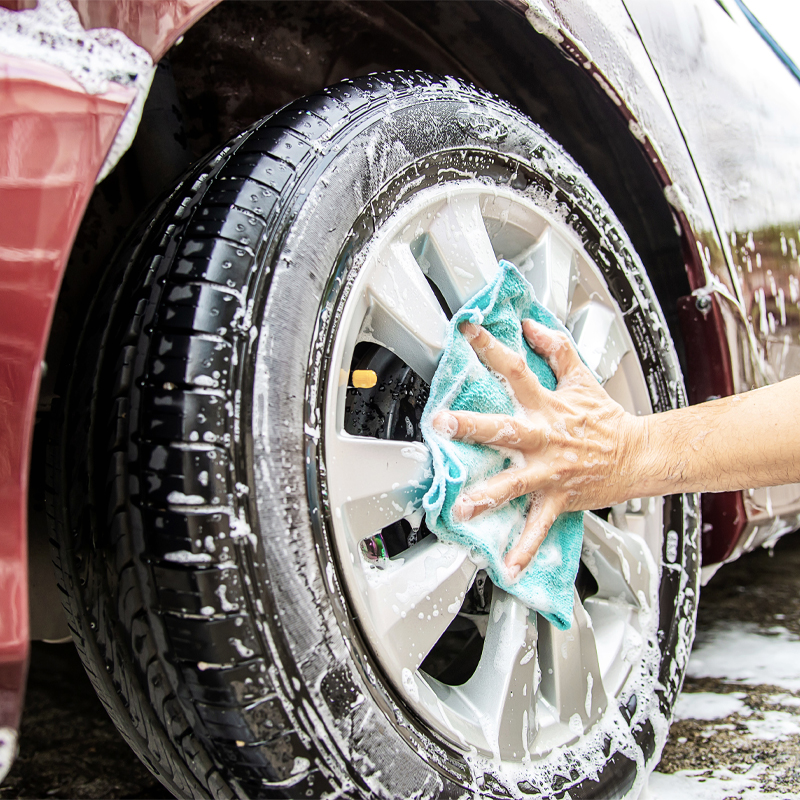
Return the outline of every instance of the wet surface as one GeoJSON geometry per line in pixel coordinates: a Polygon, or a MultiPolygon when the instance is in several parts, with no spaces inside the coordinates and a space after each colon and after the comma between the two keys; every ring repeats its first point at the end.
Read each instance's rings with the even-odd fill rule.
{"type": "Polygon", "coordinates": [[[72,644],[53,645],[37,642],[33,643],[26,701],[22,720],[19,757],[0,789],[0,798],[168,798],[169,794],[141,763],[117,731],[95,693],[72,644]]]}
{"type": "Polygon", "coordinates": [[[758,798],[762,800],[796,800],[800,795],[800,534],[793,534],[778,542],[773,555],[762,549],[722,568],[701,592],[696,639],[676,717],[661,762],[642,800],[718,800],[758,798]]]}
{"type": "MultiPolygon", "coordinates": [[[[773,556],[763,549],[721,569],[701,594],[698,635],[678,712],[660,764],[642,800],[728,800],[781,800],[800,797],[800,534],[779,541],[773,556]]],[[[22,726],[20,756],[0,790],[0,798],[162,798],[168,796],[120,737],[93,691],[72,645],[33,645],[28,692],[22,726]]]]}

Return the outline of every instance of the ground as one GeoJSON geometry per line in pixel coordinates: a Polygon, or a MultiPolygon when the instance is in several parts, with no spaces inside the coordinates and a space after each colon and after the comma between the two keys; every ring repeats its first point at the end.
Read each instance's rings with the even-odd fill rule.
{"type": "MultiPolygon", "coordinates": [[[[701,594],[697,637],[683,691],[662,760],[640,800],[797,800],[800,796],[800,537],[800,533],[780,541],[773,555],[763,549],[721,569],[701,594]]],[[[93,692],[72,646],[36,644],[33,648],[27,698],[22,724],[20,756],[0,790],[0,798],[165,798],[164,789],[139,762],[119,736],[93,692]]]]}
{"type": "Polygon", "coordinates": [[[51,645],[37,642],[33,643],[25,708],[23,715],[18,759],[0,789],[0,798],[168,798],[169,794],[143,765],[120,736],[94,692],[72,644],[51,645]]]}
{"type": "Polygon", "coordinates": [[[701,593],[696,638],[685,683],[662,759],[650,782],[649,797],[653,800],[751,800],[797,800],[800,796],[800,533],[780,541],[773,552],[760,550],[722,568],[701,593]]]}

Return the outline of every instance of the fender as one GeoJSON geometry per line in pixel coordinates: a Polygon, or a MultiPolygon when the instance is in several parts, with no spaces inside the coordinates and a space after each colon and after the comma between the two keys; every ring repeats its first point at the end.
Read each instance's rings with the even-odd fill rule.
{"type": "Polygon", "coordinates": [[[97,179],[107,173],[132,140],[152,73],[153,61],[195,20],[214,3],[209,0],[185,0],[155,5],[141,0],[132,3],[84,4],[87,21],[92,25],[100,12],[118,15],[118,22],[153,50],[151,54],[120,33],[112,37],[116,46],[85,32],[76,12],[66,3],[46,0],[31,4],[23,0],[5,0],[0,5],[0,214],[0,504],[4,510],[0,522],[0,712],[0,781],[5,776],[14,756],[25,681],[29,643],[27,537],[27,504],[31,438],[44,355],[57,296],[74,237],[97,179]],[[50,34],[58,46],[51,47],[38,32],[50,34]]]}

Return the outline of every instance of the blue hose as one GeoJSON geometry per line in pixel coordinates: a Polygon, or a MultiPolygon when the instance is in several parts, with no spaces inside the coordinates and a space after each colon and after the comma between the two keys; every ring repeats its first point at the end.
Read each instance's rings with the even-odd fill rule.
{"type": "Polygon", "coordinates": [[[798,81],[800,81],[800,70],[794,62],[744,3],[743,0],[733,0],[761,37],[770,47],[798,81]]]}

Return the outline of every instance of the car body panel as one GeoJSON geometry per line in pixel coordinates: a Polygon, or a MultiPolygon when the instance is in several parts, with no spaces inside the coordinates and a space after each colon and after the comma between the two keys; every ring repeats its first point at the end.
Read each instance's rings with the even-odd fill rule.
{"type": "Polygon", "coordinates": [[[723,258],[720,244],[715,238],[713,218],[689,151],[657,73],[623,4],[618,0],[606,0],[600,3],[580,0],[564,3],[547,0],[530,0],[527,15],[534,29],[541,30],[559,45],[566,55],[581,63],[608,96],[614,108],[628,120],[631,135],[640,143],[652,165],[677,216],[685,218],[689,227],[682,226],[682,234],[691,240],[685,256],[687,273],[692,290],[706,284],[706,271],[711,270],[730,286],[729,271],[723,258]],[[702,244],[710,250],[708,263],[704,263],[698,252],[697,235],[703,235],[702,244]],[[547,21],[556,28],[552,34],[544,28],[547,21]]]}
{"type": "Polygon", "coordinates": [[[70,0],[86,30],[98,28],[113,28],[121,31],[150,54],[154,61],[159,61],[172,44],[201,16],[221,1],[219,0],[160,0],[156,2],[143,2],[139,0],[70,0]]]}
{"type": "MultiPolygon", "coordinates": [[[[707,293],[716,296],[724,320],[731,356],[733,392],[737,393],[800,373],[800,258],[800,82],[765,42],[736,4],[682,0],[658,5],[642,0],[625,0],[670,101],[699,173],[732,277],[725,289],[709,282],[707,293]]],[[[724,548],[718,537],[706,547],[714,562],[734,558],[744,551],[771,542],[800,525],[800,484],[744,492],[743,497],[746,520],[724,548]]],[[[718,502],[716,498],[705,501],[708,506],[718,502]]]]}
{"type": "MultiPolygon", "coordinates": [[[[31,440],[45,351],[58,292],[75,235],[96,182],[113,149],[129,113],[143,93],[141,85],[125,85],[105,79],[109,64],[89,58],[88,65],[73,58],[80,81],[58,61],[70,63],[71,53],[54,53],[48,42],[38,45],[20,34],[18,48],[1,47],[0,62],[0,317],[0,504],[4,510],[0,523],[0,741],[0,781],[9,767],[16,747],[13,742],[20,718],[29,645],[27,534],[27,509],[31,440]]],[[[171,18],[179,27],[161,29],[161,46],[168,46],[190,22],[209,7],[209,2],[186,3],[181,14],[171,18]]],[[[7,25],[15,20],[11,15],[38,12],[17,4],[21,11],[0,9],[7,25]]],[[[131,70],[141,69],[141,59],[130,59],[131,70]]],[[[38,13],[49,13],[45,3],[38,13]]]]}
{"type": "MultiPolygon", "coordinates": [[[[650,160],[679,223],[684,244],[684,261],[693,297],[683,298],[679,308],[683,337],[692,356],[686,365],[686,379],[690,402],[701,402],[713,396],[726,396],[736,392],[734,355],[742,362],[741,341],[746,343],[746,360],[755,344],[742,319],[731,314],[724,298],[737,297],[738,280],[719,234],[713,214],[686,140],[662,84],[658,71],[626,7],[620,2],[593,3],[579,0],[569,3],[556,3],[551,0],[529,0],[527,15],[534,28],[548,36],[574,60],[576,54],[629,122],[629,126],[650,160]],[[720,333],[737,346],[720,346],[720,333]]],[[[725,562],[746,541],[756,523],[749,523],[744,492],[728,492],[703,496],[703,542],[704,564],[725,562]]],[[[645,2],[646,10],[655,17],[659,8],[645,2]]],[[[785,511],[794,520],[799,509],[791,506],[785,511]]]]}
{"type": "Polygon", "coordinates": [[[89,95],[79,84],[52,65],[0,55],[0,229],[0,469],[0,503],[3,509],[0,531],[0,727],[15,728],[19,719],[21,692],[28,647],[27,542],[27,498],[30,445],[43,357],[51,318],[69,251],[95,179],[135,94],[129,89],[114,86],[101,95],[89,95]],[[18,697],[14,703],[6,695],[18,697]]]}

